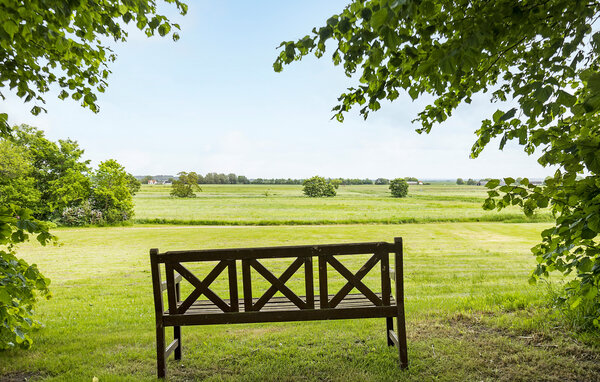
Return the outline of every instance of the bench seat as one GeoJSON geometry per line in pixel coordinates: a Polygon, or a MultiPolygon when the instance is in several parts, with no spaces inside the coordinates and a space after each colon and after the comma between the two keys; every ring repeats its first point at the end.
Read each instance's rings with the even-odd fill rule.
{"type": "MultiPolygon", "coordinates": [[[[164,321],[167,326],[180,325],[199,325],[222,324],[268,322],[278,322],[362,318],[373,318],[396,317],[398,310],[392,296],[390,306],[376,306],[362,294],[348,294],[335,308],[321,309],[319,300],[315,300],[315,309],[300,309],[285,297],[274,297],[259,311],[245,312],[244,301],[240,300],[239,312],[224,312],[209,300],[198,300],[183,314],[174,314],[170,315],[168,311],[164,311],[164,321]]],[[[224,300],[228,305],[230,300],[224,300]]],[[[382,297],[379,292],[377,297],[382,297]]],[[[259,299],[253,299],[255,303],[259,299]]]]}

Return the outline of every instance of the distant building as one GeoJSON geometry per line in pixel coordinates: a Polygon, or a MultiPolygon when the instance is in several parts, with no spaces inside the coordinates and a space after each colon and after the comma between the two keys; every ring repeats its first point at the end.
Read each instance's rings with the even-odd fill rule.
{"type": "Polygon", "coordinates": [[[410,185],[418,185],[420,182],[422,185],[422,182],[414,181],[407,181],[407,184],[410,185]]]}
{"type": "Polygon", "coordinates": [[[157,181],[153,179],[149,179],[151,180],[148,180],[148,184],[150,185],[154,185],[157,184],[157,181]]]}

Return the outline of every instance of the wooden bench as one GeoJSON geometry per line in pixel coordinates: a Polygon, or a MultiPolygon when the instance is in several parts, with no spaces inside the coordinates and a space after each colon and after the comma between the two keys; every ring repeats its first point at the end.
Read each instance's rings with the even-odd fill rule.
{"type": "Polygon", "coordinates": [[[181,359],[182,350],[181,326],[202,325],[369,318],[386,318],[386,333],[388,346],[397,345],[399,353],[399,362],[401,369],[408,366],[404,308],[402,238],[395,238],[394,243],[381,242],[248,248],[159,252],[157,248],[150,250],[151,267],[156,317],[157,359],[157,372],[159,379],[166,376],[166,360],[173,351],[176,359],[181,359]],[[338,255],[370,255],[367,261],[356,273],[352,273],[337,259],[338,255]],[[290,266],[278,278],[266,268],[259,260],[295,258],[290,266]],[[203,280],[194,275],[183,263],[219,261],[203,280]],[[285,284],[303,265],[304,271],[305,296],[298,296],[285,284]],[[380,262],[381,282],[381,293],[375,293],[361,280],[380,262]],[[223,299],[210,289],[211,285],[225,269],[228,275],[229,299],[223,299]],[[262,295],[255,299],[252,291],[251,267],[272,285],[262,295]],[[328,286],[328,270],[332,268],[345,279],[345,285],[332,295],[328,286]],[[184,299],[180,299],[180,281],[187,280],[195,289],[184,299]],[[174,327],[174,340],[166,347],[165,327],[174,327]],[[238,295],[238,262],[241,262],[243,299],[238,295]],[[318,291],[315,290],[314,281],[313,260],[318,257],[318,291]],[[392,295],[390,277],[395,278],[395,299],[392,295]],[[395,260],[395,273],[389,266],[391,252],[395,260]],[[167,291],[167,311],[163,306],[163,291],[167,291]],[[164,264],[165,281],[161,281],[161,264],[164,264]],[[397,319],[397,334],[393,327],[393,318],[397,319]],[[361,294],[349,294],[355,287],[361,294]],[[198,300],[203,294],[207,299],[198,300]],[[284,296],[275,296],[278,291],[284,296]]]}

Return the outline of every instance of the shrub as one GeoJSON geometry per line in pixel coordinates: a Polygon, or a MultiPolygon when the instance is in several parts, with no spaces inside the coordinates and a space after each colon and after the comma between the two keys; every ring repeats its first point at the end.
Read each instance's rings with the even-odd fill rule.
{"type": "Polygon", "coordinates": [[[315,176],[309,179],[308,179],[303,182],[303,190],[304,194],[310,197],[332,197],[336,195],[336,188],[331,182],[327,182],[323,177],[315,176]]]}
{"type": "Polygon", "coordinates": [[[405,179],[397,178],[391,181],[389,187],[391,191],[392,196],[395,197],[406,197],[408,193],[408,184],[405,179]]]}
{"type": "Polygon", "coordinates": [[[68,207],[63,210],[60,217],[59,222],[65,225],[70,226],[80,226],[90,224],[99,224],[103,223],[103,215],[102,211],[93,208],[88,200],[80,206],[72,207],[68,207]]]}

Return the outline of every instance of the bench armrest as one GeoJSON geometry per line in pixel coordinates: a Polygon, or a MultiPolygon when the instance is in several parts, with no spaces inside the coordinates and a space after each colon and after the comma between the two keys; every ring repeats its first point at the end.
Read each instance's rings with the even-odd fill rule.
{"type": "MultiPolygon", "coordinates": [[[[174,279],[176,285],[182,281],[182,277],[180,274],[176,273],[175,272],[174,279]]],[[[161,281],[161,292],[164,292],[167,288],[167,281],[163,281],[162,283],[161,281]]]]}

